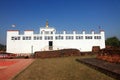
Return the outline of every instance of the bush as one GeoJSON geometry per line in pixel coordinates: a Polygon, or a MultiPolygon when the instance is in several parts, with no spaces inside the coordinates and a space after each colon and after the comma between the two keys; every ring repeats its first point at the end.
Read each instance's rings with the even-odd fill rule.
{"type": "Polygon", "coordinates": [[[107,46],[108,45],[109,46],[120,47],[120,42],[118,38],[116,37],[109,37],[111,38],[107,38],[105,42],[107,46]]]}

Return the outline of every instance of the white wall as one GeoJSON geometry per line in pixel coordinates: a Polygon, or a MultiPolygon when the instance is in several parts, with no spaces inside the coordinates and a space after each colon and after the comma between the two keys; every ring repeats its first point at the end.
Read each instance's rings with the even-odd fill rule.
{"type": "MultiPolygon", "coordinates": [[[[32,53],[36,51],[41,51],[48,50],[49,41],[53,41],[53,48],[54,50],[59,49],[70,48],[74,48],[78,49],[82,52],[87,51],[92,51],[92,47],[95,46],[100,46],[101,50],[103,48],[105,48],[105,38],[104,31],[99,32],[101,33],[95,34],[93,30],[90,34],[86,34],[84,30],[83,33],[79,34],[76,34],[74,30],[73,34],[66,34],[65,30],[63,33],[64,34],[34,34],[33,31],[25,31],[24,34],[19,34],[19,31],[7,31],[7,52],[14,53],[32,53]],[[55,35],[69,36],[73,36],[75,37],[76,35],[80,35],[84,37],[87,36],[92,36],[93,38],[93,39],[85,39],[75,40],[77,39],[69,40],[55,40],[55,35]],[[19,36],[22,38],[19,40],[11,40],[12,35],[13,36],[19,36]],[[42,36],[43,38],[43,40],[34,40],[33,37],[35,36],[42,36]],[[53,36],[53,40],[44,40],[44,36],[53,36]],[[31,36],[31,40],[22,40],[23,35],[24,36],[31,36]],[[94,40],[94,36],[101,36],[101,39],[95,39],[94,40]]],[[[55,29],[51,28],[52,29],[47,29],[48,32],[49,30],[51,31],[55,31],[55,29]]],[[[44,29],[43,27],[42,30],[39,31],[41,31],[46,30],[46,28],[44,29]]]]}

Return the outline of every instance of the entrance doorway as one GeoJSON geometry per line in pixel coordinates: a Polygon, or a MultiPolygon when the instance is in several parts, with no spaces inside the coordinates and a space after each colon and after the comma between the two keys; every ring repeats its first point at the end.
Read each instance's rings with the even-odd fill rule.
{"type": "Polygon", "coordinates": [[[49,41],[49,50],[53,50],[53,41],[49,41]]]}

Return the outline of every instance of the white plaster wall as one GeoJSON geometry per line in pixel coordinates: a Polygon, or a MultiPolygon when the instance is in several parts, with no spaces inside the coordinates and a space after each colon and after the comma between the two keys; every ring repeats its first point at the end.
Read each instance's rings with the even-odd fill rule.
{"type": "MultiPolygon", "coordinates": [[[[80,34],[76,34],[74,31],[73,34],[66,34],[65,30],[63,33],[64,34],[46,34],[48,35],[42,34],[34,34],[33,31],[25,31],[25,33],[21,35],[20,33],[19,35],[19,31],[7,31],[7,52],[14,53],[34,53],[36,51],[41,51],[48,50],[49,41],[53,41],[53,48],[54,50],[68,48],[74,48],[78,49],[82,52],[87,51],[92,51],[92,47],[95,46],[100,46],[101,50],[103,48],[105,48],[105,38],[104,31],[99,32],[101,33],[96,34],[93,32],[90,34],[85,34],[85,31],[82,31],[84,32],[80,34]],[[101,39],[82,39],[78,40],[75,39],[71,40],[55,40],[55,35],[69,36],[73,36],[75,37],[76,35],[87,36],[93,36],[93,37],[94,38],[94,36],[102,36],[101,37],[101,39]],[[33,40],[33,36],[43,36],[43,38],[42,38],[43,40],[33,40]],[[11,40],[12,35],[13,36],[20,36],[21,38],[21,40],[11,40]],[[45,36],[53,36],[53,40],[44,40],[44,35],[45,36]],[[22,40],[23,35],[24,36],[31,36],[31,40],[22,40]]],[[[56,30],[52,28],[52,30],[50,28],[50,31],[51,31],[56,30]]],[[[46,30],[48,31],[49,31],[49,29],[46,30]]],[[[43,29],[45,30],[47,29],[43,29]]]]}

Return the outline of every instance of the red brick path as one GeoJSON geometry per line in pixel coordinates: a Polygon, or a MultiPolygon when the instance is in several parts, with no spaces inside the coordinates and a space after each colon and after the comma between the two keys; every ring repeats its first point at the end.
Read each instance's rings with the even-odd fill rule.
{"type": "Polygon", "coordinates": [[[11,60],[5,59],[7,60],[2,59],[1,61],[0,59],[0,67],[5,66],[9,66],[17,62],[18,61],[11,60]]]}
{"type": "MultiPolygon", "coordinates": [[[[0,67],[0,80],[10,80],[16,75],[28,66],[35,60],[33,59],[6,59],[5,61],[13,60],[11,61],[16,62],[12,64],[7,66],[8,65],[3,66],[2,64],[0,67]]],[[[1,59],[0,61],[1,63],[1,59]]],[[[3,59],[3,61],[4,61],[4,60],[3,59]]]]}

